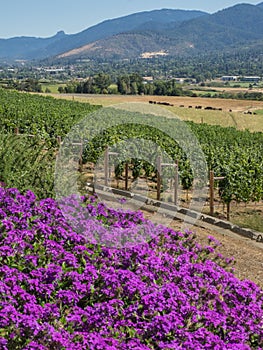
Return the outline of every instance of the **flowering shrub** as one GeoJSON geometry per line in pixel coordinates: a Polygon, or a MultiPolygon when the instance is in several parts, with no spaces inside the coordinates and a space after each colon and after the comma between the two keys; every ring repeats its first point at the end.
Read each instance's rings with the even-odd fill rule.
{"type": "Polygon", "coordinates": [[[161,226],[155,226],[140,214],[109,209],[102,204],[97,204],[91,200],[83,199],[83,205],[92,217],[83,218],[85,234],[75,232],[65,219],[56,201],[49,199],[38,201],[30,190],[24,196],[16,189],[0,189],[0,349],[59,349],[75,350],[82,349],[100,350],[195,349],[261,349],[263,345],[263,294],[259,287],[250,281],[239,281],[227,267],[230,262],[215,252],[218,241],[209,236],[210,245],[203,248],[195,242],[194,234],[177,232],[161,226]],[[90,242],[87,238],[100,229],[103,235],[109,227],[114,227],[111,232],[132,234],[139,225],[153,237],[148,242],[119,249],[90,242]]]}

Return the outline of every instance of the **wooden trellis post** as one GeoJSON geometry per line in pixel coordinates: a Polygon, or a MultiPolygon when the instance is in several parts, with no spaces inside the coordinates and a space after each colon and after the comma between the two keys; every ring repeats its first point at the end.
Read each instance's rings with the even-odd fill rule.
{"type": "Polygon", "coordinates": [[[108,182],[109,178],[108,179],[109,173],[109,149],[107,145],[105,149],[104,160],[104,172],[105,182],[104,180],[105,186],[108,186],[108,182]]]}
{"type": "Polygon", "coordinates": [[[125,164],[125,189],[127,192],[128,188],[128,177],[129,165],[127,161],[125,164]]]}
{"type": "Polygon", "coordinates": [[[177,161],[175,165],[175,171],[174,188],[174,204],[177,205],[178,203],[178,194],[179,178],[178,161],[177,161]]]}
{"type": "Polygon", "coordinates": [[[73,145],[71,146],[80,146],[79,157],[79,171],[82,171],[83,169],[83,142],[75,142],[71,144],[73,145]]]}
{"type": "Polygon", "coordinates": [[[209,184],[209,189],[210,195],[209,193],[210,210],[210,215],[213,216],[214,214],[214,172],[212,171],[210,171],[209,184]]]}
{"type": "Polygon", "coordinates": [[[105,179],[104,182],[105,186],[108,186],[109,184],[109,156],[112,155],[117,155],[120,153],[113,152],[109,152],[109,146],[106,146],[105,150],[104,159],[104,175],[105,179]]]}
{"type": "Polygon", "coordinates": [[[80,145],[80,151],[79,166],[81,172],[83,169],[83,142],[81,142],[80,145]]]}
{"type": "Polygon", "coordinates": [[[169,163],[161,163],[161,158],[159,155],[157,158],[157,200],[160,200],[161,198],[161,171],[162,167],[168,166],[172,166],[175,168],[174,187],[174,204],[177,205],[178,201],[178,186],[179,182],[178,171],[178,162],[177,160],[175,164],[169,163]]]}
{"type": "Polygon", "coordinates": [[[161,158],[159,155],[157,158],[157,200],[160,200],[161,190],[161,158]]]}
{"type": "Polygon", "coordinates": [[[218,180],[222,180],[226,177],[223,176],[219,177],[214,177],[214,171],[212,170],[210,171],[209,182],[209,189],[210,197],[209,195],[210,211],[210,215],[213,216],[214,214],[214,181],[218,180]]]}
{"type": "Polygon", "coordinates": [[[60,147],[62,141],[61,136],[57,136],[57,142],[60,147]]]}

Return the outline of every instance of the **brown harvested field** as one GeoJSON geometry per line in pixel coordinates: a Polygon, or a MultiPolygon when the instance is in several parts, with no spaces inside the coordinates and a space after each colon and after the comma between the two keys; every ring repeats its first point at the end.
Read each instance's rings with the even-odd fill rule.
{"type": "Polygon", "coordinates": [[[92,104],[100,104],[104,106],[108,106],[114,104],[132,102],[144,102],[148,103],[149,101],[164,102],[168,102],[178,107],[181,105],[185,105],[186,107],[191,106],[201,105],[205,107],[210,106],[218,108],[223,108],[223,110],[227,110],[232,109],[232,111],[245,111],[249,109],[263,109],[263,101],[240,100],[226,99],[213,98],[191,97],[167,96],[125,95],[110,95],[82,94],[54,94],[55,97],[65,98],[88,102],[92,104]]]}
{"type": "Polygon", "coordinates": [[[163,106],[171,111],[182,120],[190,120],[199,123],[205,123],[226,126],[232,126],[242,130],[248,129],[252,131],[259,131],[263,132],[263,113],[257,114],[244,114],[249,111],[249,112],[253,113],[257,110],[263,110],[263,102],[261,101],[240,100],[192,97],[162,96],[150,96],[128,95],[104,95],[82,94],[54,94],[53,96],[57,98],[74,99],[75,101],[86,102],[93,104],[101,105],[105,107],[116,104],[125,103],[132,103],[136,102],[143,103],[149,103],[149,101],[155,101],[156,103],[165,102],[174,106],[163,106]],[[223,110],[205,110],[206,107],[210,107],[223,110]],[[201,106],[203,109],[196,109],[195,106],[201,106]]]}

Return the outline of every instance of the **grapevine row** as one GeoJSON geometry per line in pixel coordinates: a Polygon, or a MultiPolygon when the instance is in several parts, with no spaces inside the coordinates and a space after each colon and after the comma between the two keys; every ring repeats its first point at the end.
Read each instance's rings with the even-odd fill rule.
{"type": "MultiPolygon", "coordinates": [[[[25,189],[34,178],[37,187],[31,182],[31,188],[40,196],[51,195],[53,190],[53,178],[54,166],[50,166],[52,160],[54,164],[57,150],[57,136],[64,138],[73,127],[86,116],[98,110],[98,106],[92,106],[86,103],[80,103],[73,101],[58,100],[50,97],[0,90],[0,126],[3,134],[9,133],[8,137],[1,136],[0,149],[2,159],[0,179],[9,185],[25,189]],[[12,135],[15,128],[19,129],[20,133],[36,135],[36,140],[29,140],[25,137],[16,137],[12,135]],[[30,170],[31,164],[36,164],[33,178],[30,170]],[[21,169],[19,176],[15,176],[20,163],[21,169]],[[25,151],[28,157],[20,157],[25,151]]],[[[234,200],[238,202],[259,201],[263,199],[263,134],[246,131],[239,131],[232,127],[225,128],[217,126],[187,122],[187,126],[196,137],[205,156],[208,169],[214,171],[215,176],[225,177],[218,182],[220,197],[226,204],[234,200]]],[[[82,157],[84,162],[91,162],[95,163],[105,150],[106,145],[110,146],[124,141],[132,137],[144,140],[150,140],[164,150],[174,161],[178,161],[180,178],[181,183],[186,190],[192,187],[194,175],[187,155],[174,140],[156,128],[139,124],[131,121],[138,120],[133,112],[125,112],[132,123],[127,124],[121,124],[104,131],[99,119],[96,126],[96,113],[94,113],[93,127],[100,131],[93,135],[88,127],[78,127],[78,136],[84,144],[82,157]]],[[[134,150],[134,157],[128,160],[133,164],[133,177],[138,177],[142,172],[147,176],[156,179],[156,155],[153,151],[151,164],[140,160],[136,156],[141,150],[134,150]]],[[[116,109],[109,109],[108,114],[113,123],[118,124],[122,114],[116,112],[116,109]]],[[[117,177],[122,173],[125,164],[115,161],[115,173],[117,177]]],[[[168,129],[174,127],[175,122],[168,119],[165,122],[168,129]]],[[[192,149],[193,156],[196,150],[192,149]]]]}

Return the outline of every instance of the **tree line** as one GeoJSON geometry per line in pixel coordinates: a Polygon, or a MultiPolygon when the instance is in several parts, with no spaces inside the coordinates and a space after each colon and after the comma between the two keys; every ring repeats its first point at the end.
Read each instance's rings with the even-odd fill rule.
{"type": "Polygon", "coordinates": [[[111,79],[110,75],[104,73],[100,73],[81,81],[76,81],[76,80],[69,82],[66,86],[57,88],[60,93],[72,93],[105,94],[111,94],[134,95],[139,94],[169,96],[196,96],[196,94],[188,90],[184,90],[182,86],[176,79],[162,80],[144,81],[143,77],[136,73],[120,75],[115,81],[111,79]]]}
{"type": "MultiPolygon", "coordinates": [[[[189,89],[185,89],[184,86],[175,79],[159,80],[145,81],[142,76],[137,73],[119,75],[116,80],[109,75],[110,74],[100,73],[81,81],[72,80],[65,86],[60,86],[57,90],[61,93],[107,94],[137,95],[176,96],[184,96],[197,97],[198,93],[189,89]]],[[[231,92],[225,92],[211,93],[209,92],[202,94],[202,97],[208,97],[228,99],[256,100],[263,101],[263,92],[249,91],[251,92],[239,92],[235,93],[231,92]]]]}

